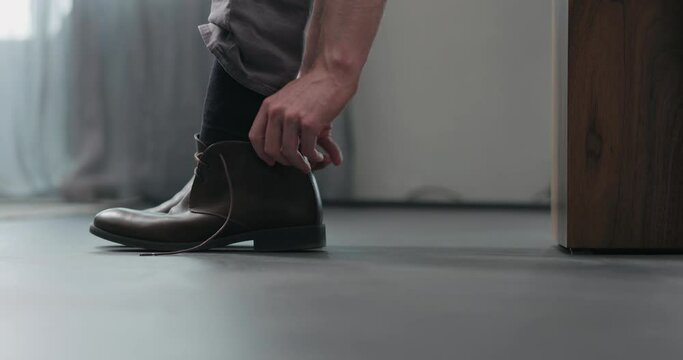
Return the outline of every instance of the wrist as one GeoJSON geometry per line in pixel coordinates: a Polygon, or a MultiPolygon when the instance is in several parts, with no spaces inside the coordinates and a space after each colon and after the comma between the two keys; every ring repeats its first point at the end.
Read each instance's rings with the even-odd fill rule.
{"type": "Polygon", "coordinates": [[[354,59],[353,57],[341,54],[337,52],[338,53],[325,54],[311,64],[307,72],[311,72],[323,74],[333,79],[337,85],[352,89],[354,93],[358,86],[360,75],[362,68],[362,64],[354,59]]]}

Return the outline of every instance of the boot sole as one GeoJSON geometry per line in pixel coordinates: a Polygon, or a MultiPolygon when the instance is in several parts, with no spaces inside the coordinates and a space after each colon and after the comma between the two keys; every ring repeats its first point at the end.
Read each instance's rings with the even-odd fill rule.
{"type": "MultiPolygon", "coordinates": [[[[207,250],[246,241],[254,241],[254,251],[267,252],[296,251],[318,249],[326,246],[325,225],[312,225],[304,226],[270,229],[248,232],[214,239],[196,250],[207,250]]],[[[90,233],[101,238],[123,245],[154,251],[176,251],[190,248],[200,244],[202,242],[160,242],[134,238],[115,234],[90,225],[90,233]]]]}

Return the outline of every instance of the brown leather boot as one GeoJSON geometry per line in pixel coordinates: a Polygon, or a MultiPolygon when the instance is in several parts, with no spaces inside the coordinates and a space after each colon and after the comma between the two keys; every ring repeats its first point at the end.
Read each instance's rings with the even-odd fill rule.
{"type": "Polygon", "coordinates": [[[147,212],[162,213],[167,213],[174,207],[180,203],[181,201],[191,189],[193,181],[193,177],[190,180],[181,190],[168,200],[154,207],[149,208],[142,210],[147,212]]]}
{"type": "MultiPolygon", "coordinates": [[[[185,196],[191,189],[193,181],[192,177],[181,190],[168,200],[152,208],[144,209],[144,211],[150,212],[163,213],[167,213],[175,206],[180,203],[185,196]]],[[[197,153],[201,153],[206,149],[206,145],[199,139],[199,135],[195,133],[194,138],[197,148],[197,153]]]]}
{"type": "Polygon", "coordinates": [[[120,244],[157,251],[178,252],[201,250],[252,240],[256,251],[287,251],[320,248],[325,246],[325,228],[322,222],[322,210],[320,197],[313,174],[305,174],[295,168],[278,165],[270,167],[257,156],[249,142],[226,141],[214,144],[194,154],[198,162],[190,191],[166,213],[118,208],[105,210],[96,215],[90,231],[95,235],[120,244]]]}

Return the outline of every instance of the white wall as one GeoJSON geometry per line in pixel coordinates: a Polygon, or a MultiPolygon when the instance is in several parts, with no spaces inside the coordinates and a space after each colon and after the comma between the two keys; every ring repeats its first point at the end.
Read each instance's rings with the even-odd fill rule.
{"type": "Polygon", "coordinates": [[[444,189],[428,199],[457,199],[469,201],[522,202],[548,200],[544,196],[549,190],[551,161],[550,140],[552,107],[551,28],[552,2],[547,0],[433,0],[427,1],[389,0],[379,34],[364,73],[360,90],[350,108],[354,140],[354,197],[365,199],[405,199],[423,186],[444,189]]]}

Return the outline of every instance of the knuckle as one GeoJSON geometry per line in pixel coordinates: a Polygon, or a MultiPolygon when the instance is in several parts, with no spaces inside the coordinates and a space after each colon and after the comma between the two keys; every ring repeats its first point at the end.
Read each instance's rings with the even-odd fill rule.
{"type": "Polygon", "coordinates": [[[300,112],[298,111],[294,111],[288,110],[290,111],[285,112],[284,116],[285,120],[289,123],[296,123],[300,121],[301,117],[302,117],[300,112]]]}
{"type": "Polygon", "coordinates": [[[303,130],[311,132],[315,131],[316,127],[315,123],[314,123],[310,121],[302,121],[301,124],[302,131],[303,130]]]}
{"type": "Polygon", "coordinates": [[[272,116],[280,117],[280,116],[284,115],[284,111],[285,111],[284,107],[281,105],[270,105],[268,109],[269,109],[269,114],[272,116]]]}
{"type": "Polygon", "coordinates": [[[298,120],[300,120],[304,118],[304,114],[302,111],[298,110],[293,110],[292,112],[291,110],[289,116],[298,120]]]}

